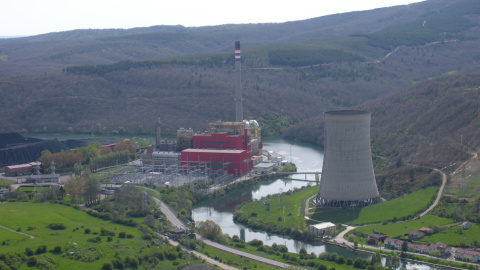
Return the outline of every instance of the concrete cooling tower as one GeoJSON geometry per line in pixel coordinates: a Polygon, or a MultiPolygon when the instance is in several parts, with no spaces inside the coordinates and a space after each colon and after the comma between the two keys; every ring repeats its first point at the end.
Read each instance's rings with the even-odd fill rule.
{"type": "Polygon", "coordinates": [[[370,123],[371,113],[367,111],[353,110],[341,110],[339,111],[330,111],[324,113],[325,124],[325,149],[323,167],[320,185],[316,201],[319,206],[336,207],[348,206],[349,207],[357,207],[367,205],[378,201],[379,196],[374,173],[371,152],[370,129],[370,123]]]}

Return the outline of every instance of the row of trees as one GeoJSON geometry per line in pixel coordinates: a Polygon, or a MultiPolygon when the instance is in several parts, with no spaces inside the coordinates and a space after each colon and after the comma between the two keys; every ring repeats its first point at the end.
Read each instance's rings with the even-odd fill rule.
{"type": "Polygon", "coordinates": [[[43,151],[39,159],[39,160],[43,165],[43,172],[46,173],[50,171],[50,164],[54,161],[57,171],[74,171],[77,176],[79,176],[82,169],[82,165],[89,165],[90,170],[101,168],[124,163],[130,161],[130,155],[135,153],[136,147],[133,141],[129,140],[118,140],[113,147],[104,147],[98,142],[94,142],[88,146],[84,147],[79,147],[71,150],[59,152],[53,154],[47,150],[43,151]]]}
{"type": "Polygon", "coordinates": [[[84,202],[88,204],[95,202],[99,199],[100,191],[100,184],[96,176],[90,173],[86,173],[81,176],[72,176],[70,180],[65,183],[65,188],[69,191],[72,203],[78,203],[83,199],[84,202]]]}

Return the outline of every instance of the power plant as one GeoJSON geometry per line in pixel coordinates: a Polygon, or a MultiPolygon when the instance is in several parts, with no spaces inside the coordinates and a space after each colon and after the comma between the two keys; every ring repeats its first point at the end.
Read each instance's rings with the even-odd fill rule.
{"type": "Polygon", "coordinates": [[[234,175],[242,175],[252,170],[254,166],[262,161],[261,154],[262,146],[260,126],[256,120],[243,120],[243,113],[241,75],[241,64],[240,41],[235,41],[235,122],[225,122],[219,121],[208,124],[208,129],[204,132],[195,132],[191,129],[180,128],[177,132],[177,141],[161,140],[160,129],[161,123],[159,118],[155,123],[156,135],[156,144],[148,149],[144,154],[143,161],[145,165],[157,166],[159,170],[165,172],[173,170],[188,174],[200,171],[213,177],[225,174],[234,175]]]}
{"type": "Polygon", "coordinates": [[[370,129],[370,125],[371,113],[367,111],[355,110],[340,110],[338,111],[330,111],[324,113],[325,126],[325,150],[321,180],[319,189],[316,200],[317,206],[334,207],[340,207],[344,206],[353,207],[359,207],[378,202],[379,194],[376,183],[374,172],[371,152],[370,129]]]}

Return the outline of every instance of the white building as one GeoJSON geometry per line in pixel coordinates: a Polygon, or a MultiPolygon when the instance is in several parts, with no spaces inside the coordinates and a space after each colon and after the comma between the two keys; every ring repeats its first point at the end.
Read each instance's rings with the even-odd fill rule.
{"type": "Polygon", "coordinates": [[[254,172],[260,174],[267,174],[273,171],[276,165],[276,163],[269,163],[263,162],[259,164],[258,164],[253,167],[254,172]]]}
{"type": "Polygon", "coordinates": [[[330,222],[325,222],[317,224],[313,225],[309,225],[308,228],[309,231],[314,233],[318,236],[320,236],[331,235],[335,233],[336,229],[336,225],[330,222]]]}

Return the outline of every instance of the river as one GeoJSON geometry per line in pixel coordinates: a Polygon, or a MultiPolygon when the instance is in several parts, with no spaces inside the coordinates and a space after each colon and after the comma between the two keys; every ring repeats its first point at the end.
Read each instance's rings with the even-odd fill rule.
{"type": "MultiPolygon", "coordinates": [[[[233,213],[236,205],[256,199],[260,199],[270,194],[275,194],[308,185],[315,185],[315,182],[309,182],[289,179],[291,177],[284,177],[254,184],[231,192],[224,196],[219,198],[206,200],[194,206],[192,215],[195,221],[199,221],[212,220],[220,226],[223,232],[229,234],[230,236],[237,235],[243,240],[248,241],[255,239],[262,240],[264,244],[271,245],[274,243],[286,245],[289,251],[298,253],[301,248],[305,248],[308,253],[314,252],[316,254],[327,252],[335,252],[342,256],[353,259],[359,256],[366,258],[370,256],[356,254],[335,246],[325,245],[314,245],[294,240],[260,231],[255,231],[233,221],[233,213]]],[[[323,152],[321,148],[316,148],[306,144],[289,142],[279,138],[264,139],[264,149],[277,152],[285,156],[288,161],[293,161],[297,166],[298,171],[321,172],[323,161],[323,152]]],[[[307,179],[314,180],[316,175],[308,175],[307,179]]],[[[295,176],[295,178],[305,179],[304,175],[295,176]]]]}
{"type": "MultiPolygon", "coordinates": [[[[204,221],[208,219],[212,220],[220,226],[223,232],[229,234],[230,236],[237,235],[243,240],[248,241],[255,239],[263,240],[264,244],[271,245],[274,243],[286,245],[289,251],[298,253],[301,248],[305,248],[308,253],[314,252],[316,254],[327,252],[334,252],[346,258],[350,258],[354,259],[358,257],[369,259],[372,257],[361,253],[356,253],[336,246],[328,245],[314,245],[294,240],[260,231],[255,231],[233,221],[233,213],[235,206],[241,203],[259,199],[270,194],[276,194],[304,186],[309,184],[314,186],[315,182],[306,182],[304,174],[292,178],[303,178],[300,180],[293,180],[289,177],[274,179],[255,184],[230,192],[221,198],[209,199],[195,205],[192,213],[194,221],[204,221]]],[[[280,138],[264,138],[264,150],[271,150],[279,153],[285,156],[288,161],[293,161],[297,166],[298,171],[313,172],[321,172],[323,163],[323,150],[319,147],[297,142],[287,141],[280,138]]],[[[72,133],[74,134],[28,134],[27,136],[43,139],[52,139],[56,138],[60,140],[71,139],[91,138],[91,135],[72,133]]],[[[411,269],[426,270],[431,268],[428,265],[407,263],[402,266],[411,269]]],[[[148,135],[140,136],[148,141],[153,141],[153,137],[148,135]]],[[[306,176],[308,180],[315,180],[314,174],[306,176]]],[[[94,137],[109,138],[114,137],[110,135],[102,135],[94,137]]],[[[116,137],[125,138],[133,137],[133,135],[116,136],[116,137]]]]}
{"type": "MultiPolygon", "coordinates": [[[[317,183],[303,181],[305,178],[304,174],[292,177],[299,180],[293,180],[289,177],[274,179],[257,183],[228,193],[222,197],[209,199],[195,205],[192,212],[193,220],[198,221],[212,220],[220,226],[223,232],[231,236],[237,235],[243,240],[247,242],[254,239],[262,240],[264,244],[271,246],[273,243],[286,245],[289,251],[298,253],[301,248],[305,248],[308,253],[314,252],[316,254],[327,252],[336,253],[346,258],[350,258],[354,259],[358,257],[370,260],[371,256],[360,253],[353,252],[343,248],[331,245],[314,245],[276,235],[271,234],[261,231],[256,231],[233,221],[233,213],[236,205],[264,197],[270,194],[275,194],[308,185],[314,185],[317,183]]],[[[285,156],[288,161],[293,161],[297,166],[298,172],[321,172],[323,163],[323,149],[307,144],[283,140],[279,138],[264,138],[264,149],[277,152],[285,156]]],[[[407,263],[402,266],[408,269],[413,269],[426,270],[431,268],[428,265],[407,263]]],[[[315,175],[307,175],[307,179],[311,180],[315,180],[315,175]]]]}

